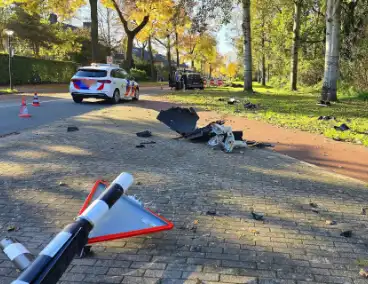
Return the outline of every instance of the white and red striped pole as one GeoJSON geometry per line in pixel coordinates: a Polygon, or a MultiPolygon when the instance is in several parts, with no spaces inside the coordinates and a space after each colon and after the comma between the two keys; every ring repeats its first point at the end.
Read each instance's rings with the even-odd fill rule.
{"type": "Polygon", "coordinates": [[[128,189],[133,183],[133,176],[127,173],[122,173],[111,184],[74,222],[67,226],[42,250],[38,256],[18,278],[11,284],[49,284],[56,283],[65,271],[75,255],[80,253],[88,241],[88,236],[93,228],[105,215],[115,203],[128,189]]]}

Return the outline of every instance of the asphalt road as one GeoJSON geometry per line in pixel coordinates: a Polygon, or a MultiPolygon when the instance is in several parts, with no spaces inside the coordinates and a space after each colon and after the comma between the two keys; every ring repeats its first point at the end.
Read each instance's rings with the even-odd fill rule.
{"type": "MultiPolygon", "coordinates": [[[[42,125],[51,123],[57,120],[74,116],[77,116],[91,111],[104,108],[109,108],[113,106],[109,103],[102,100],[98,100],[90,99],[86,100],[81,104],[74,103],[68,93],[54,93],[50,89],[50,94],[46,93],[39,94],[39,98],[41,103],[41,107],[35,107],[31,106],[32,98],[28,93],[27,100],[27,106],[32,118],[21,118],[18,116],[20,108],[21,95],[13,96],[9,99],[5,98],[0,101],[0,137],[9,134],[35,128],[42,125]]],[[[157,87],[141,87],[141,97],[143,100],[145,96],[149,96],[166,92],[157,87]]]]}

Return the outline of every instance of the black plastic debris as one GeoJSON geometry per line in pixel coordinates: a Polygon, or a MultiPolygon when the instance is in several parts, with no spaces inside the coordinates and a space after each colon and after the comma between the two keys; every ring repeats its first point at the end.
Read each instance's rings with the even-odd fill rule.
{"type": "Polygon", "coordinates": [[[0,135],[0,138],[2,138],[13,135],[18,135],[21,133],[17,132],[11,132],[6,134],[0,135]]]}
{"type": "Polygon", "coordinates": [[[338,137],[333,137],[334,142],[335,141],[339,141],[338,142],[344,141],[344,140],[338,137]]]}
{"type": "Polygon", "coordinates": [[[215,216],[217,214],[216,211],[217,210],[208,210],[206,213],[206,215],[215,216]]]}
{"type": "Polygon", "coordinates": [[[260,148],[261,149],[269,147],[274,147],[274,145],[270,143],[262,142],[256,142],[252,144],[252,143],[250,144],[249,145],[247,141],[247,144],[252,147],[260,148]]]}
{"type": "Polygon", "coordinates": [[[318,206],[318,204],[311,202],[310,201],[309,205],[314,208],[317,208],[318,206]]]}
{"type": "Polygon", "coordinates": [[[68,127],[67,128],[67,132],[72,132],[79,131],[79,128],[75,126],[70,126],[68,127]]]}
{"type": "Polygon", "coordinates": [[[338,131],[345,131],[350,129],[346,124],[342,124],[339,126],[334,126],[334,129],[338,131]]]}
{"type": "Polygon", "coordinates": [[[13,231],[17,231],[19,229],[15,226],[10,225],[10,226],[7,227],[7,231],[9,232],[13,231]]]}
{"type": "Polygon", "coordinates": [[[218,101],[226,101],[226,99],[224,98],[219,98],[218,101]]]}
{"type": "Polygon", "coordinates": [[[254,212],[251,212],[253,219],[258,221],[262,221],[264,218],[265,217],[261,214],[258,214],[254,212]]]}
{"type": "Polygon", "coordinates": [[[196,128],[196,124],[199,118],[196,112],[193,108],[188,108],[174,107],[164,111],[160,111],[159,116],[158,114],[157,119],[166,125],[171,129],[182,135],[188,133],[192,133],[196,128]]]}
{"type": "Polygon", "coordinates": [[[136,145],[136,148],[145,148],[145,145],[141,144],[140,145],[136,145]]]}
{"type": "Polygon", "coordinates": [[[193,132],[184,134],[184,138],[191,140],[193,142],[206,142],[216,134],[213,134],[212,131],[212,125],[215,124],[223,125],[224,124],[224,120],[220,120],[209,123],[207,126],[200,128],[195,129],[193,132]]]}
{"type": "Polygon", "coordinates": [[[315,209],[310,210],[314,213],[319,214],[319,210],[315,209]]]}
{"type": "Polygon", "coordinates": [[[340,236],[346,237],[347,238],[351,238],[352,236],[352,231],[350,230],[346,231],[345,231],[340,234],[340,236]]]}
{"type": "Polygon", "coordinates": [[[152,133],[150,131],[146,130],[141,132],[136,133],[137,136],[143,138],[147,138],[152,136],[152,133]]]}
{"type": "Polygon", "coordinates": [[[336,120],[336,117],[332,116],[321,116],[317,119],[320,120],[327,120],[325,121],[332,120],[336,120]]]}
{"type": "Polygon", "coordinates": [[[366,213],[367,209],[368,208],[362,208],[361,215],[367,215],[367,211],[366,213]]]}
{"type": "Polygon", "coordinates": [[[259,107],[257,105],[250,102],[246,102],[248,103],[244,104],[244,108],[247,109],[256,109],[259,107]]]}
{"type": "Polygon", "coordinates": [[[140,145],[147,145],[156,144],[156,142],[154,141],[148,141],[146,142],[141,142],[140,145]]]}

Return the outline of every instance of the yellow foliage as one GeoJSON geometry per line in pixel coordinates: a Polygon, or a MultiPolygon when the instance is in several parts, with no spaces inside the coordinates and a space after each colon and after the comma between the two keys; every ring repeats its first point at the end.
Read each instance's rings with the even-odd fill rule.
{"type": "Polygon", "coordinates": [[[232,78],[236,75],[238,67],[236,62],[230,62],[227,67],[225,74],[229,77],[232,78]]]}
{"type": "Polygon", "coordinates": [[[55,13],[62,18],[68,18],[72,17],[74,12],[80,7],[85,4],[86,4],[86,0],[16,0],[18,1],[10,0],[0,0],[0,7],[5,7],[10,5],[16,2],[21,5],[23,9],[29,13],[37,13],[39,14],[46,11],[55,13]]]}

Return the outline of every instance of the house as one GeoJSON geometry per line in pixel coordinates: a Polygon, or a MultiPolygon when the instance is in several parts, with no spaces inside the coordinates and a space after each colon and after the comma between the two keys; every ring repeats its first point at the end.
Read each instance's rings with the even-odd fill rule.
{"type": "MultiPolygon", "coordinates": [[[[166,56],[163,55],[158,53],[159,54],[154,54],[153,58],[153,62],[155,66],[161,68],[168,67],[169,64],[166,56]]],[[[135,47],[133,49],[133,54],[135,57],[142,58],[142,54],[143,56],[143,60],[148,61],[150,61],[150,56],[148,51],[144,49],[135,47]]],[[[185,64],[182,64],[178,67],[184,68],[188,68],[189,67],[185,64]]],[[[176,62],[172,60],[171,62],[171,66],[176,67],[176,62]]]]}
{"type": "MultiPolygon", "coordinates": [[[[49,17],[49,22],[50,24],[54,24],[58,23],[58,16],[56,14],[52,13],[51,13],[49,17]]],[[[75,30],[79,29],[81,28],[70,24],[61,23],[65,29],[69,29],[68,28],[74,31],[75,30]]],[[[92,28],[91,27],[91,22],[83,22],[83,28],[88,29],[92,28]]]]}

